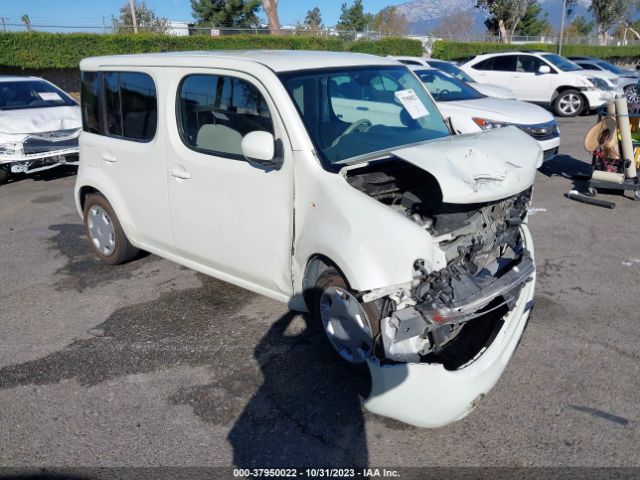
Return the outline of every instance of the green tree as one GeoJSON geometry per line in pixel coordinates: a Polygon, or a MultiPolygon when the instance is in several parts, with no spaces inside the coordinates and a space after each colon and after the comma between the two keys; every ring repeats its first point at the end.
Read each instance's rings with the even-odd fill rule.
{"type": "Polygon", "coordinates": [[[581,15],[575,18],[572,22],[570,26],[571,31],[574,32],[578,36],[588,36],[592,32],[595,25],[593,21],[587,21],[585,17],[581,15]]]}
{"type": "Polygon", "coordinates": [[[363,31],[371,20],[371,14],[364,14],[363,0],[354,0],[354,4],[349,7],[346,2],[341,5],[341,15],[336,26],[338,30],[353,31],[363,31]]]}
{"type": "Polygon", "coordinates": [[[484,9],[489,15],[485,23],[489,32],[498,34],[502,42],[509,43],[520,21],[526,12],[528,4],[528,0],[477,0],[476,8],[484,9]]]}
{"type": "MultiPolygon", "coordinates": [[[[166,33],[169,26],[167,18],[158,17],[154,10],[146,5],[145,0],[134,1],[134,5],[136,16],[136,21],[139,28],[143,31],[157,33],[166,33]]],[[[130,6],[128,1],[120,7],[120,14],[118,18],[114,20],[114,29],[116,33],[133,33],[133,23],[130,6]]]]}
{"type": "Polygon", "coordinates": [[[609,30],[617,23],[622,20],[627,10],[628,4],[628,0],[592,0],[591,5],[589,8],[594,17],[598,34],[602,44],[606,43],[609,30]]]}
{"type": "Polygon", "coordinates": [[[31,32],[32,31],[32,27],[30,19],[28,15],[27,14],[23,14],[25,15],[22,15],[21,20],[24,24],[27,30],[27,31],[31,32]]]}
{"type": "Polygon", "coordinates": [[[385,34],[396,35],[401,35],[405,33],[407,24],[405,16],[394,6],[389,6],[384,8],[378,13],[371,18],[371,29],[385,34]]]}
{"type": "Polygon", "coordinates": [[[191,0],[193,15],[199,25],[205,25],[223,27],[254,27],[260,23],[257,12],[261,5],[261,0],[191,0]]]}
{"type": "Polygon", "coordinates": [[[550,29],[550,24],[548,20],[548,14],[546,13],[541,17],[542,7],[537,0],[529,0],[527,6],[525,13],[515,29],[515,35],[520,36],[538,36],[547,33],[550,29]]]}
{"type": "Polygon", "coordinates": [[[316,6],[316,7],[307,11],[304,22],[304,28],[310,30],[320,30],[324,28],[320,8],[316,6]]]}

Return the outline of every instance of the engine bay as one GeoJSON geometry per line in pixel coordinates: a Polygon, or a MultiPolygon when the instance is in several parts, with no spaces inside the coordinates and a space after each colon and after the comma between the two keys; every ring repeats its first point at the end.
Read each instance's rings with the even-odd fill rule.
{"type": "Polygon", "coordinates": [[[456,368],[474,358],[490,342],[491,332],[498,332],[503,319],[513,308],[523,286],[530,281],[535,270],[533,260],[523,241],[521,226],[525,221],[531,197],[531,188],[507,198],[480,204],[453,204],[443,202],[439,183],[430,173],[400,159],[395,158],[346,171],[346,180],[350,185],[408,218],[427,231],[445,255],[447,267],[437,270],[430,269],[423,259],[415,259],[414,278],[410,288],[403,288],[377,299],[381,309],[380,334],[377,343],[377,356],[391,362],[441,361],[456,368]],[[457,348],[460,352],[450,355],[457,348]]]}

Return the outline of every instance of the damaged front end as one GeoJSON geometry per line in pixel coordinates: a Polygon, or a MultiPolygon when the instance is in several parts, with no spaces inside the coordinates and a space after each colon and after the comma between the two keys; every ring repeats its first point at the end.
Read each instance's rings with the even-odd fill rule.
{"type": "Polygon", "coordinates": [[[372,411],[416,425],[430,427],[443,425],[462,417],[473,408],[475,399],[487,392],[500,375],[485,374],[471,384],[462,381],[457,392],[448,382],[439,386],[445,391],[434,391],[443,375],[458,375],[485,355],[490,346],[505,332],[507,323],[525,322],[531,306],[535,268],[526,220],[531,197],[531,181],[523,191],[502,198],[474,203],[444,202],[441,184],[433,174],[403,159],[391,158],[344,172],[347,182],[353,187],[402,214],[420,226],[431,236],[445,267],[436,269],[426,257],[415,259],[413,281],[406,284],[364,292],[361,302],[375,302],[381,314],[379,331],[369,363],[373,380],[372,395],[365,405],[372,411]],[[438,398],[449,405],[436,416],[426,413],[424,408],[438,398]],[[426,398],[407,400],[406,395],[418,395],[426,398]],[[447,401],[446,396],[460,394],[457,400],[447,401]],[[415,404],[415,408],[405,407],[407,402],[415,404]],[[425,378],[417,378],[418,372],[425,374],[425,378]]]}
{"type": "Polygon", "coordinates": [[[79,148],[78,141],[81,131],[80,127],[66,130],[28,134],[0,134],[0,168],[10,169],[11,173],[23,173],[27,174],[45,170],[65,164],[78,165],[78,156],[79,148]]]}

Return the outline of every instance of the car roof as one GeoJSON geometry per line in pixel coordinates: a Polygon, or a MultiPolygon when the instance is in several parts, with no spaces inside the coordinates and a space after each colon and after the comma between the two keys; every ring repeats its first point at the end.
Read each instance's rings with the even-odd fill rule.
{"type": "Polygon", "coordinates": [[[398,62],[390,58],[373,55],[357,53],[292,50],[251,50],[241,51],[197,51],[107,56],[86,58],[81,61],[80,68],[84,70],[88,70],[112,66],[186,66],[219,67],[217,60],[223,60],[255,63],[263,65],[276,72],[299,70],[354,66],[385,65],[398,66],[398,62]]]}
{"type": "Polygon", "coordinates": [[[33,76],[24,76],[4,75],[0,75],[0,82],[7,82],[12,81],[10,82],[21,81],[43,80],[42,78],[33,76]]]}

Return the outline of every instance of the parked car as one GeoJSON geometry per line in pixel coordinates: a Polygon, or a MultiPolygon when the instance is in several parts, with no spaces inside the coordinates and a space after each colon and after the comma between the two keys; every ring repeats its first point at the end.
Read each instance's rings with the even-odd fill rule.
{"type": "Polygon", "coordinates": [[[394,60],[358,54],[296,51],[158,53],[154,54],[89,58],[81,61],[83,128],[75,201],[96,255],[110,265],[132,260],[141,249],[312,313],[340,358],[352,364],[367,364],[372,378],[372,392],[365,404],[370,411],[423,427],[438,427],[464,417],[495,384],[520,340],[531,309],[534,290],[533,242],[526,222],[532,186],[542,151],[537,142],[515,126],[474,134],[453,136],[424,86],[414,74],[394,60]]]}
{"type": "Polygon", "coordinates": [[[417,66],[424,66],[441,70],[457,78],[470,84],[476,90],[489,97],[512,99],[516,98],[512,90],[505,87],[491,84],[478,82],[461,69],[454,63],[441,60],[427,59],[420,57],[397,56],[391,57],[410,67],[417,66]]]}
{"type": "Polygon", "coordinates": [[[35,77],[0,76],[0,185],[7,182],[11,173],[31,173],[66,164],[77,165],[78,140],[81,130],[81,119],[80,108],[75,100],[55,85],[43,79],[35,77]]]}
{"type": "Polygon", "coordinates": [[[589,57],[567,57],[585,70],[591,70],[604,72],[608,72],[615,75],[621,79],[619,82],[623,89],[628,102],[634,104],[640,104],[640,90],[638,86],[640,79],[640,72],[635,71],[622,68],[605,61],[601,59],[589,57]]]}
{"type": "Polygon", "coordinates": [[[512,89],[518,99],[552,107],[556,115],[566,117],[576,116],[586,111],[594,110],[606,103],[608,98],[624,94],[621,87],[616,85],[610,74],[584,70],[573,62],[559,55],[544,52],[523,51],[486,54],[477,56],[460,66],[467,73],[476,80],[498,84],[512,89]]]}
{"type": "Polygon", "coordinates": [[[414,72],[427,88],[436,102],[439,110],[445,118],[450,118],[453,128],[460,133],[470,133],[513,125],[519,128],[536,140],[544,151],[543,161],[549,160],[557,155],[560,142],[560,134],[557,123],[552,114],[543,108],[533,104],[517,100],[489,98],[481,94],[470,85],[452,76],[438,70],[421,67],[411,67],[414,72]]]}

